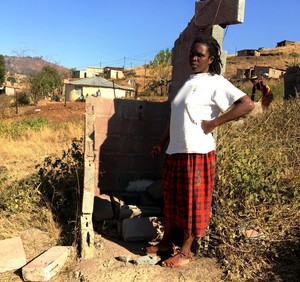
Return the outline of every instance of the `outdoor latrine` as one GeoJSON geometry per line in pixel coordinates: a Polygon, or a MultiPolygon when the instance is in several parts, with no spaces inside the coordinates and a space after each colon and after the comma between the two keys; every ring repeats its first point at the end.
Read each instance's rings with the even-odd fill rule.
{"type": "MultiPolygon", "coordinates": [[[[124,191],[129,182],[140,179],[148,179],[157,180],[161,178],[161,172],[164,155],[153,159],[150,154],[151,148],[159,139],[165,127],[169,113],[169,103],[174,97],[180,87],[190,74],[190,69],[188,63],[188,56],[191,44],[196,36],[202,34],[214,36],[222,46],[225,25],[240,23],[243,21],[245,0],[237,0],[224,1],[216,0],[204,0],[195,2],[195,15],[175,43],[172,52],[172,62],[173,68],[171,85],[168,102],[152,102],[136,100],[108,99],[97,97],[89,97],[86,102],[85,147],[85,160],[84,185],[81,220],[81,255],[84,259],[93,257],[94,247],[94,234],[92,221],[95,201],[101,194],[109,194],[120,191],[124,191]]],[[[225,67],[226,58],[223,52],[223,62],[225,67]]]]}

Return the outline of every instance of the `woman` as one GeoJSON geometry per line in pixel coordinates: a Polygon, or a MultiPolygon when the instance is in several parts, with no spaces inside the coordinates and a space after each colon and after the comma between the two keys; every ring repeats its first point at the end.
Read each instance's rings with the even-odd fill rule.
{"type": "Polygon", "coordinates": [[[168,125],[159,143],[153,147],[152,152],[153,157],[161,154],[163,146],[169,141],[166,153],[166,158],[163,168],[162,177],[164,201],[165,231],[161,242],[157,245],[146,248],[147,253],[171,252],[175,229],[180,229],[183,233],[183,242],[179,251],[162,262],[162,266],[181,266],[190,262],[192,258],[191,247],[195,237],[203,237],[210,218],[211,200],[214,185],[215,167],[215,142],[211,131],[225,123],[239,118],[247,114],[254,108],[254,104],[248,96],[234,86],[230,82],[220,75],[222,63],[220,57],[220,46],[213,37],[199,37],[193,43],[190,50],[189,62],[194,74],[185,82],[171,103],[171,113],[168,125]]]}

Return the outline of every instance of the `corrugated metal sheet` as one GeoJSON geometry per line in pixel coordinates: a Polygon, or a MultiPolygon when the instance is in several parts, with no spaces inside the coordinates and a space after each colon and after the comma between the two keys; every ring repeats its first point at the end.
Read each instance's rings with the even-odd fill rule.
{"type": "Polygon", "coordinates": [[[127,90],[129,88],[124,87],[112,82],[101,77],[88,77],[90,78],[86,78],[74,81],[67,83],[68,84],[80,86],[88,86],[101,87],[110,88],[121,89],[125,89],[127,90]]]}

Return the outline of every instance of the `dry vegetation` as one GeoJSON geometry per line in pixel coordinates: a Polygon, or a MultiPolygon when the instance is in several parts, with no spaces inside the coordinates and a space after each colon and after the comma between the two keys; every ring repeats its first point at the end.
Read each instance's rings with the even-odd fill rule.
{"type": "MultiPolygon", "coordinates": [[[[299,100],[283,103],[283,82],[270,81],[275,95],[275,101],[272,110],[266,114],[259,113],[239,122],[225,126],[218,132],[218,155],[220,170],[218,174],[213,210],[214,216],[211,223],[209,250],[205,255],[218,259],[223,271],[223,281],[277,281],[287,281],[292,282],[300,280],[300,205],[299,173],[300,168],[299,149],[299,100]],[[255,238],[248,237],[249,233],[256,232],[259,236],[255,238]]],[[[34,107],[21,107],[17,116],[14,108],[0,107],[0,240],[21,235],[28,260],[54,245],[66,243],[76,245],[76,222],[69,212],[79,208],[74,205],[80,195],[79,187],[82,180],[82,170],[71,157],[81,157],[82,147],[74,148],[68,153],[74,138],[79,139],[83,136],[84,126],[84,103],[50,103],[34,107]]],[[[204,268],[207,281],[220,281],[220,271],[215,269],[215,264],[202,258],[198,264],[192,264],[183,270],[165,270],[157,266],[140,268],[130,267],[107,257],[111,253],[124,251],[120,246],[116,247],[98,235],[96,239],[98,258],[86,264],[76,261],[52,281],[97,281],[100,276],[103,281],[115,281],[123,275],[129,279],[123,281],[153,281],[169,281],[171,276],[180,281],[202,281],[204,268]],[[89,273],[93,279],[88,280],[83,273],[89,273]]],[[[268,65],[271,56],[274,67],[282,68],[284,61],[290,61],[289,52],[300,53],[299,44],[288,48],[263,51],[267,53],[286,51],[286,54],[265,56],[254,58],[244,58],[232,57],[228,59],[226,76],[234,75],[237,67],[246,68],[263,64],[268,65]]],[[[21,281],[19,273],[10,272],[0,275],[0,281],[21,281]]],[[[251,85],[247,83],[241,85],[241,89],[247,92],[251,85]]],[[[143,68],[137,72],[142,76],[143,68]]]]}
{"type": "MultiPolygon", "coordinates": [[[[222,128],[218,134],[218,157],[221,169],[218,174],[213,210],[214,216],[211,223],[209,249],[207,255],[219,260],[224,272],[223,281],[299,281],[300,205],[299,174],[300,164],[299,155],[298,100],[286,103],[280,99],[273,104],[273,110],[266,114],[260,114],[222,128]],[[246,234],[257,232],[260,236],[250,239],[246,234]]],[[[74,242],[74,230],[66,229],[58,214],[50,207],[53,206],[65,216],[67,211],[57,204],[62,200],[69,204],[76,203],[74,199],[70,200],[70,190],[64,190],[66,186],[75,189],[78,182],[62,182],[70,179],[70,173],[76,174],[76,170],[71,169],[72,159],[62,160],[62,151],[69,147],[74,137],[80,138],[83,133],[83,115],[76,123],[54,122],[58,112],[52,106],[50,122],[44,120],[42,116],[35,117],[35,122],[30,122],[31,128],[23,131],[19,135],[12,137],[16,132],[7,130],[7,134],[1,135],[1,157],[6,156],[1,161],[2,175],[10,176],[5,179],[1,178],[2,188],[0,195],[1,206],[0,221],[0,239],[21,235],[28,258],[32,258],[53,245],[74,242]],[[58,187],[68,194],[59,195],[58,201],[45,200],[45,188],[58,187]],[[43,177],[36,180],[35,163],[39,163],[44,172],[43,177]],[[36,192],[41,183],[39,179],[43,179],[42,202],[36,192]],[[48,160],[43,164],[44,155],[49,155],[48,160]]],[[[99,247],[95,261],[87,265],[83,262],[75,262],[52,281],[86,281],[87,277],[93,277],[92,281],[97,281],[98,276],[104,279],[114,278],[113,272],[133,280],[138,270],[142,279],[154,277],[158,281],[169,281],[163,275],[167,273],[173,277],[186,277],[187,281],[203,281],[198,277],[203,277],[201,269],[210,270],[206,275],[208,281],[220,281],[220,275],[213,262],[204,257],[183,270],[168,271],[158,266],[137,268],[117,262],[112,256],[125,250],[97,235],[96,242],[99,247]],[[74,273],[80,274],[76,279],[74,273]],[[100,264],[101,276],[98,272],[100,264]]],[[[0,281],[20,281],[19,275],[10,272],[0,275],[0,281]]],[[[34,117],[35,111],[27,111],[17,119],[18,123],[34,117]]],[[[1,120],[2,130],[16,119],[1,120]]],[[[74,109],[79,109],[73,105],[73,111],[68,113],[74,116],[74,109]]],[[[25,128],[29,123],[21,123],[25,128]]],[[[70,205],[66,205],[68,210],[72,210],[70,205]]],[[[71,224],[72,229],[77,225],[71,224]]]]}
{"type": "Polygon", "coordinates": [[[7,182],[3,183],[0,182],[0,188],[3,188],[8,182],[20,180],[36,172],[35,166],[42,163],[46,157],[60,157],[63,151],[68,149],[73,139],[78,139],[83,138],[84,130],[84,103],[67,103],[65,106],[64,103],[53,103],[49,102],[42,105],[34,106],[26,106],[19,108],[19,113],[16,115],[15,108],[11,107],[10,108],[0,109],[0,163],[2,168],[5,168],[6,174],[5,178],[7,182]]]}

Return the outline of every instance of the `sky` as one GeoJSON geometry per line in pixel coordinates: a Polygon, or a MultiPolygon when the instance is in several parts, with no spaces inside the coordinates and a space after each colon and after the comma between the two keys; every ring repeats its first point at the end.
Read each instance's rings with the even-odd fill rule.
{"type": "MultiPolygon", "coordinates": [[[[195,0],[61,0],[0,0],[0,54],[8,56],[22,56],[41,57],[47,61],[69,68],[84,69],[88,66],[107,66],[131,68],[149,63],[158,52],[167,48],[172,49],[175,41],[195,14],[195,0]]],[[[230,25],[225,29],[223,48],[229,54],[233,54],[242,49],[274,48],[278,42],[285,40],[300,41],[300,0],[245,0],[245,7],[244,22],[240,24],[230,25]]]]}

